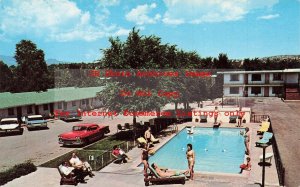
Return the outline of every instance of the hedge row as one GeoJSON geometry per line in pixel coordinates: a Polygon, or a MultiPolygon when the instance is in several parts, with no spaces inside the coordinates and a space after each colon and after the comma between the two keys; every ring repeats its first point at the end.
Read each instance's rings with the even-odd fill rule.
{"type": "Polygon", "coordinates": [[[31,162],[27,162],[25,163],[20,164],[13,166],[13,167],[2,172],[0,172],[0,186],[6,184],[8,182],[20,177],[28,174],[37,170],[36,166],[32,163],[31,162]]]}

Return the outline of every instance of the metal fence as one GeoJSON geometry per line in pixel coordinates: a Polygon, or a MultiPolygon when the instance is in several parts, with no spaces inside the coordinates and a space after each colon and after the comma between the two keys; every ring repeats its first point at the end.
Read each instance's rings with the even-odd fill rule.
{"type": "Polygon", "coordinates": [[[276,137],[274,133],[273,132],[271,120],[270,122],[270,130],[273,134],[272,143],[272,146],[275,160],[277,172],[278,173],[279,183],[282,186],[284,186],[285,180],[285,169],[282,162],[278,148],[277,142],[276,141],[276,137]]]}
{"type": "Polygon", "coordinates": [[[259,123],[268,118],[270,116],[268,115],[264,115],[252,114],[251,117],[250,122],[253,123],[259,123]]]}
{"type": "MultiPolygon", "coordinates": [[[[114,161],[115,159],[115,157],[113,157],[112,152],[111,150],[107,150],[104,152],[99,152],[99,150],[87,150],[90,152],[86,159],[89,162],[93,169],[97,171],[103,168],[114,161]]],[[[118,145],[121,149],[125,151],[126,153],[132,149],[136,146],[136,142],[134,141],[126,141],[128,142],[124,142],[118,145]]]]}

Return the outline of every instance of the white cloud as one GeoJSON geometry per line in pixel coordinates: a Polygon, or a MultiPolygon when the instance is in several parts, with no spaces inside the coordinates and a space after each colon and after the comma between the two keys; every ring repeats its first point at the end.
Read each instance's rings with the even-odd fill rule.
{"type": "Polygon", "coordinates": [[[149,4],[139,5],[135,8],[133,8],[130,12],[126,14],[126,20],[133,22],[134,22],[138,25],[151,24],[157,23],[156,22],[161,19],[161,15],[160,14],[156,14],[153,19],[147,14],[149,14],[151,10],[155,9],[158,6],[154,3],[147,5],[149,4]]]}
{"type": "Polygon", "coordinates": [[[122,28],[119,28],[114,34],[114,36],[127,36],[131,30],[122,28]]]}
{"type": "Polygon", "coordinates": [[[98,0],[101,6],[114,6],[119,5],[120,1],[121,0],[98,0]]]}
{"type": "Polygon", "coordinates": [[[164,0],[167,10],[163,17],[163,22],[167,24],[173,24],[177,25],[179,24],[188,23],[197,24],[205,22],[214,22],[233,21],[242,19],[247,14],[255,9],[264,8],[269,8],[278,3],[279,0],[217,0],[188,0],[184,1],[176,0],[164,0]]]}
{"type": "MultiPolygon", "coordinates": [[[[19,0],[12,0],[11,2],[1,6],[3,7],[0,11],[0,33],[7,37],[22,34],[42,36],[47,40],[62,41],[82,40],[89,41],[93,41],[113,34],[118,30],[117,26],[105,24],[104,21],[109,15],[109,11],[103,10],[104,12],[101,17],[96,13],[92,20],[91,12],[81,10],[74,2],[67,0],[25,0],[27,1],[19,0]]],[[[109,4],[118,3],[115,0],[109,4]]]]}
{"type": "Polygon", "coordinates": [[[258,19],[261,19],[268,20],[276,18],[280,16],[279,14],[268,14],[270,15],[266,15],[258,17],[258,19]]]}

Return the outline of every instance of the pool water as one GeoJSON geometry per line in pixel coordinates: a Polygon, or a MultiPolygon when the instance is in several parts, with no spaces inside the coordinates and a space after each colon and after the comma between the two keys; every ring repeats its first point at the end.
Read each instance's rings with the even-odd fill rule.
{"type": "Polygon", "coordinates": [[[191,143],[195,152],[195,164],[194,171],[210,172],[231,173],[239,173],[240,169],[239,166],[243,163],[245,150],[243,136],[240,135],[240,129],[236,128],[221,128],[217,129],[209,128],[194,128],[194,134],[188,135],[186,129],[184,129],[163,146],[154,155],[149,158],[149,164],[155,163],[162,167],[179,170],[188,170],[188,165],[186,157],[187,144],[191,143]]]}

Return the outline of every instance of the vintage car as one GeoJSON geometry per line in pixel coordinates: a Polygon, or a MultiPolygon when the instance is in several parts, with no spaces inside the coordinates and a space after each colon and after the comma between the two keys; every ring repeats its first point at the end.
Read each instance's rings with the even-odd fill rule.
{"type": "Polygon", "coordinates": [[[100,139],[106,134],[110,132],[109,127],[110,126],[105,126],[94,124],[79,124],[74,126],[71,132],[64,133],[59,135],[59,144],[61,144],[64,146],[76,145],[79,146],[86,145],[90,143],[100,139]]]}
{"type": "Polygon", "coordinates": [[[17,118],[3,118],[2,120],[1,118],[0,125],[0,133],[3,134],[7,134],[11,133],[22,134],[23,132],[23,127],[22,129],[19,123],[17,118]]]}
{"type": "Polygon", "coordinates": [[[45,119],[40,115],[30,115],[25,118],[25,123],[27,127],[28,131],[29,130],[40,128],[47,128],[47,120],[43,120],[45,119]]]}
{"type": "Polygon", "coordinates": [[[77,120],[81,120],[82,118],[80,110],[79,112],[78,109],[71,109],[69,110],[61,110],[63,111],[56,110],[55,112],[55,116],[56,116],[60,119],[66,121],[77,120]]]}

